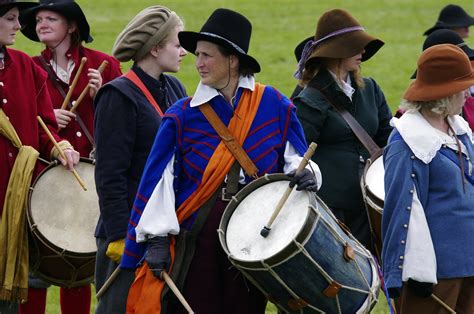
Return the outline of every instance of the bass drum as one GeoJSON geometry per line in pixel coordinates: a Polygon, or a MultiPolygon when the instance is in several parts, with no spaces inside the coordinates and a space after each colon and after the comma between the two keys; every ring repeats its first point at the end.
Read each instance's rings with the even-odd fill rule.
{"type": "Polygon", "coordinates": [[[381,152],[367,160],[362,178],[361,179],[361,187],[363,196],[365,203],[372,235],[375,245],[376,253],[380,261],[382,246],[382,236],[381,227],[385,193],[384,188],[384,173],[383,158],[381,152]]]}
{"type": "Polygon", "coordinates": [[[282,311],[296,313],[368,313],[376,303],[380,285],[376,265],[370,252],[363,247],[352,235],[342,229],[332,213],[327,207],[314,193],[293,190],[276,219],[267,238],[260,236],[261,229],[268,222],[279,200],[288,187],[290,178],[280,173],[262,177],[249,184],[234,197],[228,205],[223,215],[218,232],[221,244],[231,262],[282,311]]]}
{"type": "Polygon", "coordinates": [[[36,179],[29,193],[27,218],[30,229],[29,243],[30,251],[30,268],[35,275],[49,283],[64,287],[71,287],[80,286],[92,282],[94,274],[96,247],[94,232],[99,216],[99,207],[94,178],[94,164],[92,160],[81,158],[80,162],[74,167],[85,183],[88,191],[84,191],[71,172],[55,162],[50,164],[36,179]]]}

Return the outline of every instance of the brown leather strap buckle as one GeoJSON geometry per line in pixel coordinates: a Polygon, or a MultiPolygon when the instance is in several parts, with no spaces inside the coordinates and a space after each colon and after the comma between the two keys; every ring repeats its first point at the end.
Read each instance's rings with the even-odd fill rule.
{"type": "Polygon", "coordinates": [[[334,281],[323,291],[324,295],[330,298],[334,298],[339,292],[342,287],[338,282],[334,281]]]}

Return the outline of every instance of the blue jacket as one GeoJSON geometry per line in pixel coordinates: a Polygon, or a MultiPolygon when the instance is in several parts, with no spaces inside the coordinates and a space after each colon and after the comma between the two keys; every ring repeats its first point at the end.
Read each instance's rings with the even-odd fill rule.
{"type": "MultiPolygon", "coordinates": [[[[159,181],[166,166],[173,156],[175,156],[174,173],[174,190],[176,199],[175,204],[176,209],[194,192],[201,182],[204,171],[215,149],[222,140],[197,107],[189,107],[190,99],[182,99],[170,108],[163,117],[163,121],[146,165],[143,176],[133,207],[132,214],[128,228],[125,250],[122,260],[121,267],[126,268],[135,268],[144,254],[145,247],[144,243],[136,243],[135,234],[135,226],[139,221],[143,210],[155,187],[159,181]]],[[[290,100],[285,97],[272,87],[266,86],[255,117],[251,126],[247,137],[242,146],[259,170],[258,175],[283,171],[285,146],[288,140],[298,152],[302,157],[307,148],[302,128],[296,116],[296,110],[290,100]]],[[[216,96],[209,103],[226,126],[234,114],[231,107],[222,96],[216,96]]],[[[180,226],[186,228],[190,228],[199,210],[180,226]]],[[[237,105],[242,94],[242,89],[238,89],[235,103],[237,105]]],[[[247,183],[253,179],[246,177],[247,183]]]]}
{"type": "MultiPolygon", "coordinates": [[[[395,128],[384,151],[385,183],[385,199],[382,223],[383,248],[382,252],[383,272],[387,288],[393,292],[399,290],[402,285],[402,275],[406,241],[414,190],[415,188],[425,213],[435,252],[437,265],[437,279],[443,279],[474,276],[474,245],[472,241],[474,233],[474,176],[468,172],[468,159],[463,154],[464,172],[462,176],[457,152],[442,146],[430,163],[426,164],[416,157],[395,128]],[[464,186],[461,179],[465,181],[464,186]]],[[[470,156],[474,156],[473,146],[467,135],[457,136],[464,144],[468,150],[470,156]]]]}

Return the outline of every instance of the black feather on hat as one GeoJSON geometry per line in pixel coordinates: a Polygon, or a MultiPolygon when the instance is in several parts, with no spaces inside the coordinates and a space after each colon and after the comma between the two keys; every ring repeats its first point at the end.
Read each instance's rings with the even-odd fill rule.
{"type": "Polygon", "coordinates": [[[80,6],[73,0],[40,0],[38,5],[23,12],[20,16],[20,22],[22,26],[21,32],[28,38],[39,43],[39,39],[36,32],[36,14],[42,10],[47,10],[56,12],[66,17],[70,21],[76,21],[81,40],[89,43],[93,41],[93,39],[90,35],[90,28],[86,18],[80,6]]]}
{"type": "Polygon", "coordinates": [[[234,53],[239,56],[240,62],[245,63],[256,73],[260,72],[260,66],[256,59],[247,54],[248,52],[252,28],[250,21],[245,17],[238,13],[228,9],[219,8],[214,11],[205,23],[199,32],[184,31],[179,33],[178,35],[181,46],[191,53],[195,53],[197,42],[202,40],[211,42],[229,49],[234,53]]]}

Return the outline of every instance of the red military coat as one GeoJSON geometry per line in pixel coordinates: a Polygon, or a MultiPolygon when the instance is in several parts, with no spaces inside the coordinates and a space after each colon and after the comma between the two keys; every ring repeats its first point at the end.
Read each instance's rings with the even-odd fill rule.
{"type": "MultiPolygon", "coordinates": [[[[30,57],[22,52],[11,49],[5,49],[4,69],[0,69],[0,105],[15,129],[23,145],[28,145],[38,150],[43,158],[49,159],[51,150],[53,146],[48,137],[39,124],[36,117],[39,115],[51,131],[56,140],[60,140],[57,134],[57,125],[48,91],[46,85],[46,73],[34,63],[30,57]]],[[[7,138],[0,134],[0,216],[3,211],[3,206],[7,187],[9,179],[15,160],[18,151],[7,138]]],[[[37,168],[34,174],[38,174],[41,166],[37,162],[37,168]]]]}
{"type": "MultiPolygon", "coordinates": [[[[87,74],[89,68],[97,69],[104,60],[107,60],[109,64],[102,74],[104,84],[122,75],[120,68],[120,63],[114,58],[102,52],[86,48],[82,46],[76,46],[69,49],[66,56],[74,61],[75,67],[72,73],[69,85],[65,83],[55,75],[58,83],[63,89],[65,93],[67,93],[79,67],[82,57],[86,57],[87,61],[84,66],[76,86],[72,92],[71,101],[76,100],[87,85],[89,81],[87,74]]],[[[89,157],[89,154],[92,149],[92,145],[84,133],[77,121],[71,121],[66,128],[60,130],[59,135],[70,142],[82,157],[89,157]]],[[[94,115],[93,100],[88,93],[75,112],[81,118],[93,138],[93,129],[94,115]]],[[[54,109],[60,108],[64,99],[57,88],[55,83],[48,77],[47,85],[54,109]]],[[[48,64],[53,57],[52,51],[46,48],[41,54],[48,64]]],[[[32,58],[39,66],[43,67],[38,56],[32,58]]]]}

